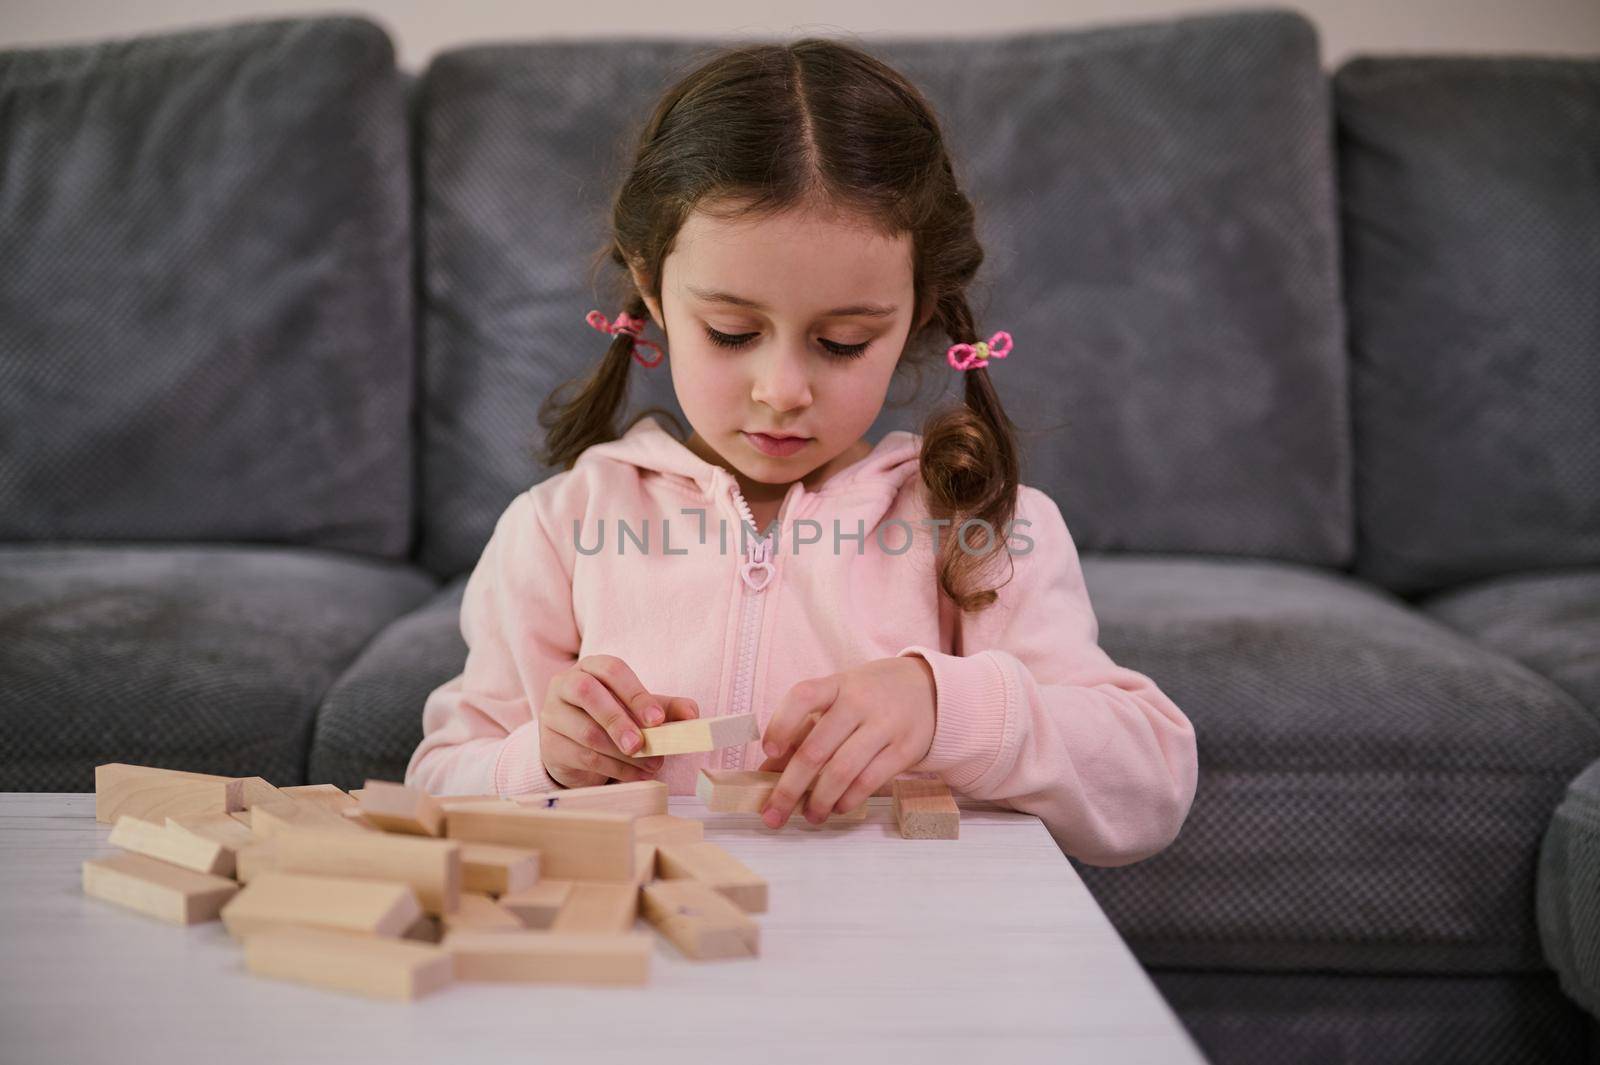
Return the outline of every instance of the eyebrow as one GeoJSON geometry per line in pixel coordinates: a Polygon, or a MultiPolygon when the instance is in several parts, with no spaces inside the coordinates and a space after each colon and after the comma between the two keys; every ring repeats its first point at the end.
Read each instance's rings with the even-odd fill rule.
{"type": "MultiPolygon", "coordinates": [[[[765,312],[768,308],[756,301],[723,291],[703,289],[688,284],[687,290],[698,299],[708,302],[743,307],[765,312]]],[[[877,318],[892,317],[897,311],[897,306],[863,303],[836,308],[826,313],[824,317],[861,316],[877,318]]]]}

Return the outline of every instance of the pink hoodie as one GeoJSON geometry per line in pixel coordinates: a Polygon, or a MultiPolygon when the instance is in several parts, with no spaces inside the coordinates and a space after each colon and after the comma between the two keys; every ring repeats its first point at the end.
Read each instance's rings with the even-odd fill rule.
{"type": "MultiPolygon", "coordinates": [[[[962,619],[937,588],[931,527],[918,475],[919,435],[892,430],[865,457],[812,490],[795,481],[782,502],[775,545],[741,528],[754,523],[732,473],[698,456],[648,416],[615,441],[589,447],[574,465],[519,494],[503,512],[465,588],[460,628],[469,649],[463,672],[430,693],[423,709],[424,738],[409,761],[404,782],[437,794],[511,794],[559,790],[540,759],[537,714],[552,676],[592,653],[617,655],[658,696],[690,696],[705,716],[755,711],[762,728],[793,684],[888,656],[921,654],[935,677],[936,724],[931,749],[907,774],[936,774],[962,794],[1040,816],[1065,853],[1090,865],[1123,865],[1154,855],[1174,840],[1190,809],[1197,783],[1197,745],[1190,720],[1146,675],[1115,664],[1097,644],[1098,630],[1074,545],[1055,501],[1036,488],[1021,486],[1011,546],[1014,573],[990,608],[962,619]]],[[[710,753],[669,756],[657,775],[675,796],[692,794],[700,768],[757,768],[764,758],[759,741],[710,753]]],[[[965,542],[983,547],[984,529],[972,526],[965,542]]]]}

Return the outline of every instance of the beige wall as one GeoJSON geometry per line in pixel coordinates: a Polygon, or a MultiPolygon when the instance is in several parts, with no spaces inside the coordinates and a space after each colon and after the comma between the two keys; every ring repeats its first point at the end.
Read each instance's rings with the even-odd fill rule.
{"type": "MultiPolygon", "coordinates": [[[[401,66],[418,71],[436,51],[463,44],[542,37],[643,36],[753,36],[783,38],[811,33],[904,36],[1003,33],[1038,28],[1062,28],[1162,18],[1175,14],[1240,8],[1238,3],[1083,0],[872,0],[841,0],[803,5],[777,0],[654,0],[601,4],[499,0],[371,0],[344,5],[263,0],[0,0],[0,48],[94,40],[257,17],[359,11],[385,26],[396,43],[401,66]]],[[[1516,52],[1600,55],[1600,0],[1308,0],[1284,5],[1302,11],[1318,26],[1325,64],[1332,67],[1353,53],[1438,52],[1516,52]]]]}

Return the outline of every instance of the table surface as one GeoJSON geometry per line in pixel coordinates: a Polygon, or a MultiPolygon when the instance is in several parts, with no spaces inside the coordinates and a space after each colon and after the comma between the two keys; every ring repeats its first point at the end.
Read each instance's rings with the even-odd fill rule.
{"type": "Polygon", "coordinates": [[[899,1061],[942,1062],[1115,1061],[1122,1064],[1204,1062],[1202,1055],[1037,817],[963,799],[959,841],[903,840],[894,829],[889,798],[871,799],[866,821],[766,828],[755,815],[708,814],[696,797],[671,797],[670,812],[706,821],[706,833],[769,881],[769,911],[760,915],[760,956],[695,962],[658,936],[647,986],[627,988],[460,982],[411,1002],[393,1002],[253,976],[220,921],[177,927],[81,894],[81,861],[111,852],[109,827],[93,820],[93,794],[10,793],[0,798],[0,1062],[286,1062],[609,1061],[714,1063],[899,1061]]]}

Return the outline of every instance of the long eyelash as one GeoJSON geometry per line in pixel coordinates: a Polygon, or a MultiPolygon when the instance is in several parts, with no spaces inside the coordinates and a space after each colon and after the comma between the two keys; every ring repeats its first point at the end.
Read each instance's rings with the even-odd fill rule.
{"type": "MultiPolygon", "coordinates": [[[[733,349],[742,348],[754,338],[757,334],[745,334],[734,336],[728,335],[706,326],[706,335],[711,342],[720,346],[733,349]]],[[[836,357],[851,359],[861,357],[869,346],[871,341],[853,345],[839,345],[827,340],[821,340],[822,345],[836,357]]]]}

